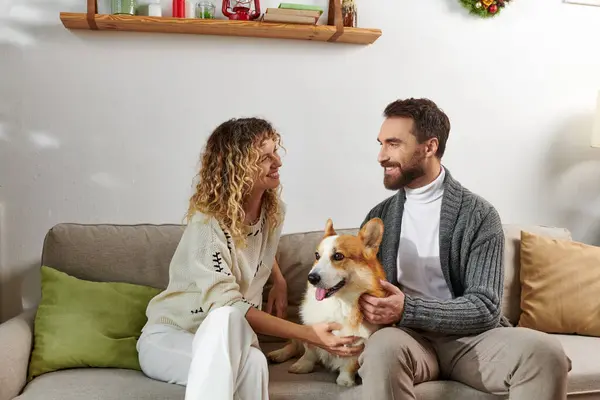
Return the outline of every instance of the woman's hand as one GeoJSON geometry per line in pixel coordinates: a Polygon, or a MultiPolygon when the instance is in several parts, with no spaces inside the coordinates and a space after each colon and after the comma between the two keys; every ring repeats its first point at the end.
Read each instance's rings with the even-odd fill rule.
{"type": "Polygon", "coordinates": [[[342,357],[355,356],[359,355],[364,348],[363,344],[353,346],[354,343],[362,338],[356,337],[342,337],[334,335],[331,331],[343,329],[341,325],[336,323],[324,323],[312,325],[305,325],[299,324],[283,319],[277,318],[270,314],[260,310],[250,307],[247,312],[246,317],[251,326],[256,333],[275,336],[287,339],[296,339],[321,348],[331,353],[342,357]]]}
{"type": "Polygon", "coordinates": [[[288,299],[287,284],[283,276],[278,276],[280,277],[275,277],[273,285],[269,292],[267,305],[266,310],[267,313],[272,314],[280,318],[287,318],[287,313],[288,299]],[[273,307],[275,312],[273,314],[273,307]]]}
{"type": "Polygon", "coordinates": [[[356,337],[342,337],[334,335],[332,331],[341,329],[342,325],[335,323],[322,323],[308,326],[309,330],[307,341],[311,344],[322,348],[331,353],[342,357],[357,356],[361,353],[365,345],[363,344],[353,346],[351,345],[362,338],[356,337]]]}

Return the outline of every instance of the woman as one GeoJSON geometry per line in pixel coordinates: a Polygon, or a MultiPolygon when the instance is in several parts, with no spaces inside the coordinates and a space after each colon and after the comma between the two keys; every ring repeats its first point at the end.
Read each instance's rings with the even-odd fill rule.
{"type": "Polygon", "coordinates": [[[266,358],[258,346],[257,333],[302,340],[342,356],[356,355],[361,348],[345,347],[356,339],[336,337],[331,331],[342,328],[337,324],[299,325],[280,318],[284,315],[287,296],[286,284],[275,258],[285,213],[280,194],[279,169],[282,165],[278,152],[281,137],[266,120],[253,118],[230,120],[220,125],[208,138],[195,192],[189,202],[188,223],[171,261],[168,288],[150,301],[147,310],[148,321],[138,342],[139,362],[144,373],[151,378],[186,386],[186,400],[268,399],[268,371],[266,358]],[[267,312],[261,311],[263,288],[271,274],[275,285],[270,293],[267,312]],[[268,314],[274,303],[278,316],[268,314]]]}

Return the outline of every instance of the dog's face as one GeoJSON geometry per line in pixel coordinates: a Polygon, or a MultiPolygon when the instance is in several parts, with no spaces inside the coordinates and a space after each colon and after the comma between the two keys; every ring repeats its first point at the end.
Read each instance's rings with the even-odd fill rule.
{"type": "Polygon", "coordinates": [[[314,264],[308,276],[308,282],[316,288],[315,298],[319,301],[346,290],[365,291],[373,285],[374,280],[381,278],[378,269],[377,254],[384,230],[383,222],[376,217],[367,222],[356,236],[350,235],[338,235],[335,231],[331,220],[327,221],[324,237],[319,244],[316,250],[314,264]]]}

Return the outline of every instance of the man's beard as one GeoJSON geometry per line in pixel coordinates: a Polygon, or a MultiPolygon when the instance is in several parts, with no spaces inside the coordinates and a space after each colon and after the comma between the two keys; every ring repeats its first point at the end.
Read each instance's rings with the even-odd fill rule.
{"type": "Polygon", "coordinates": [[[422,162],[425,157],[421,152],[414,154],[410,161],[403,166],[397,163],[385,163],[385,167],[400,167],[400,176],[394,177],[384,175],[384,185],[387,190],[398,190],[408,185],[417,179],[425,175],[425,171],[422,165],[422,162]]]}

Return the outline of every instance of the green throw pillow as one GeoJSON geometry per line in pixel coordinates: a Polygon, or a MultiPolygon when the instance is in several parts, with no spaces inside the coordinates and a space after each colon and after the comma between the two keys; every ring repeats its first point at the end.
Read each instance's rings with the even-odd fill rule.
{"type": "Polygon", "coordinates": [[[78,279],[49,267],[42,266],[41,271],[42,297],[35,319],[34,332],[34,342],[29,369],[28,380],[48,372],[70,368],[92,367],[119,368],[140,370],[136,345],[142,329],[147,320],[145,312],[148,303],[160,290],[154,288],[126,283],[106,282],[95,282],[78,279]]]}

